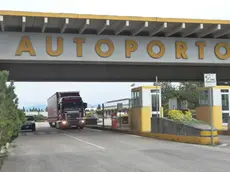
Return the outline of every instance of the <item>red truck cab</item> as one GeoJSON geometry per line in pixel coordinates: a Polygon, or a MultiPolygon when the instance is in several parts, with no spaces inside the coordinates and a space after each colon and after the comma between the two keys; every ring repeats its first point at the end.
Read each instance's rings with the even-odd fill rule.
{"type": "Polygon", "coordinates": [[[48,121],[51,127],[55,126],[57,128],[78,128],[83,129],[85,125],[85,110],[87,107],[87,103],[84,103],[79,93],[80,92],[56,92],[52,97],[48,99],[48,121]]]}

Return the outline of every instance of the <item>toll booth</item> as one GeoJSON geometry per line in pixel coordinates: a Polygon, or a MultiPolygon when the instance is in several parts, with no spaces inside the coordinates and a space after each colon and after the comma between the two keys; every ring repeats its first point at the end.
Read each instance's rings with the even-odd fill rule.
{"type": "Polygon", "coordinates": [[[160,86],[139,86],[141,87],[132,88],[131,91],[130,107],[129,116],[129,123],[132,130],[140,132],[150,132],[151,130],[151,117],[161,117],[162,115],[161,100],[161,90],[160,86]]]}
{"type": "Polygon", "coordinates": [[[213,124],[216,129],[220,130],[225,128],[228,124],[228,119],[230,115],[230,105],[229,101],[230,93],[230,86],[215,86],[217,87],[212,87],[212,91],[208,88],[202,88],[198,89],[199,97],[199,107],[196,108],[196,118],[199,120],[205,121],[210,124],[211,124],[210,115],[210,110],[212,110],[213,118],[213,124]],[[210,90],[211,92],[211,100],[210,97],[210,90]],[[211,106],[210,108],[210,104],[211,102],[211,106]]]}

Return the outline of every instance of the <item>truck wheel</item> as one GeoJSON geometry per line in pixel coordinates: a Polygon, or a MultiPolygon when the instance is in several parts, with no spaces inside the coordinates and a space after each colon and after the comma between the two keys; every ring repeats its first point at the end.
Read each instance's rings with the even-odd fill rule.
{"type": "Polygon", "coordinates": [[[60,125],[59,122],[56,122],[55,125],[56,129],[60,129],[60,125]]]}
{"type": "Polygon", "coordinates": [[[50,127],[54,128],[55,126],[56,128],[56,123],[52,124],[54,123],[52,122],[49,123],[50,127]]]}
{"type": "Polygon", "coordinates": [[[53,127],[53,124],[51,122],[49,123],[50,127],[53,127]]]}

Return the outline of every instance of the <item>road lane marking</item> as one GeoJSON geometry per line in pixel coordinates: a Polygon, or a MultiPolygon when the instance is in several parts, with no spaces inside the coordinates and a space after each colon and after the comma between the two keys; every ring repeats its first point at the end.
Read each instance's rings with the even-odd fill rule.
{"type": "Polygon", "coordinates": [[[37,132],[40,134],[45,134],[45,132],[37,132]]]}
{"type": "Polygon", "coordinates": [[[103,130],[94,129],[88,128],[84,128],[84,130],[88,131],[97,132],[101,132],[103,130]]]}
{"type": "Polygon", "coordinates": [[[137,147],[139,145],[134,144],[129,142],[123,141],[120,140],[119,142],[126,145],[137,147]]]}
{"type": "Polygon", "coordinates": [[[34,135],[34,133],[31,133],[27,132],[26,135],[34,135]]]}
{"type": "Polygon", "coordinates": [[[142,136],[130,134],[129,136],[134,137],[140,138],[142,136]]]}
{"type": "Polygon", "coordinates": [[[73,136],[68,134],[64,133],[64,135],[71,138],[79,141],[87,144],[98,148],[104,150],[105,150],[105,148],[96,144],[89,142],[86,141],[73,136]]]}
{"type": "Polygon", "coordinates": [[[226,143],[224,143],[222,144],[216,147],[225,147],[229,145],[226,143]]]}

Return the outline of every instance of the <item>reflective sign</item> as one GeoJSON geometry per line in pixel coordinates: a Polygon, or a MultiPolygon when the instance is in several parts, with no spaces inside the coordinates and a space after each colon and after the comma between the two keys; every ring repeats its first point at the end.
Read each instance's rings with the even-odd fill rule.
{"type": "Polygon", "coordinates": [[[207,73],[209,74],[204,74],[204,83],[205,87],[213,87],[217,85],[216,82],[216,74],[214,73],[207,73]]]}

